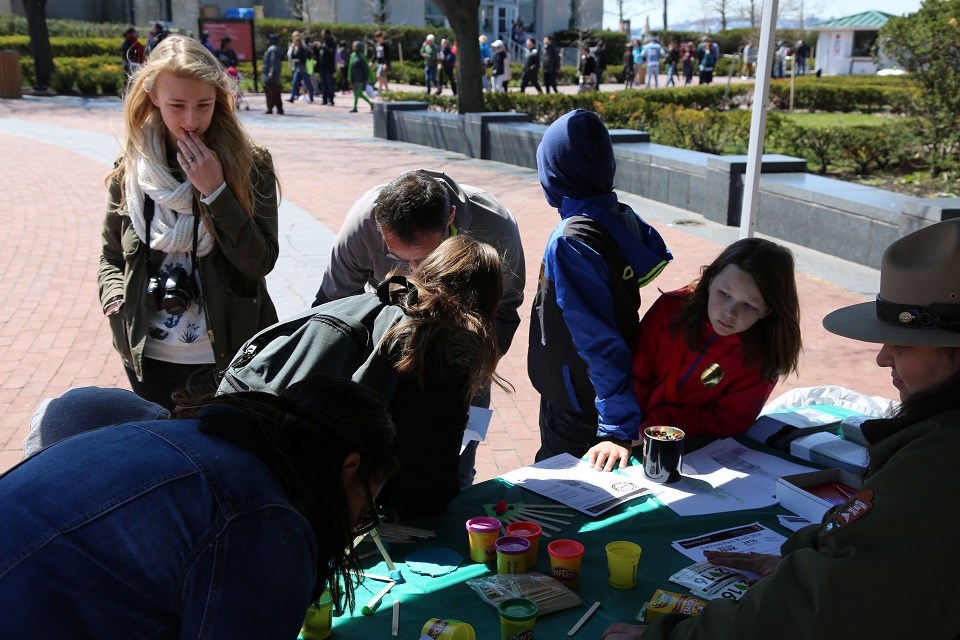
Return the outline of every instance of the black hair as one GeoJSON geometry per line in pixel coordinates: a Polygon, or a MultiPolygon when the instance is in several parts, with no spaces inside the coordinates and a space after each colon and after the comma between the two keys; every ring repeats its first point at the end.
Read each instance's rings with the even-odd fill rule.
{"type": "Polygon", "coordinates": [[[196,415],[197,409],[206,405],[229,406],[233,411],[203,415],[200,430],[232,442],[254,453],[273,473],[294,506],[310,524],[314,532],[317,549],[316,581],[311,601],[317,602],[326,584],[337,585],[342,579],[347,607],[354,607],[354,583],[361,570],[352,549],[354,520],[349,505],[342,470],[345,459],[351,452],[359,455],[358,480],[371,486],[381,482],[398,468],[393,425],[380,396],[370,389],[348,380],[317,374],[289,386],[275,395],[259,392],[244,392],[200,398],[175,410],[177,417],[196,415]]]}
{"type": "Polygon", "coordinates": [[[377,225],[382,230],[386,227],[403,242],[408,243],[416,242],[417,236],[426,232],[446,230],[451,206],[450,199],[445,185],[423,170],[412,170],[404,173],[383,187],[376,200],[373,211],[377,225]]]}

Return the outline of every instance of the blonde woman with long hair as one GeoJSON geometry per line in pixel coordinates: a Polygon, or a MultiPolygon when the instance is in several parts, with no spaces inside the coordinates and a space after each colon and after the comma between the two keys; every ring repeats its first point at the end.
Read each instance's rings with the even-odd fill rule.
{"type": "Polygon", "coordinates": [[[278,257],[277,184],[270,155],[247,135],[235,113],[232,88],[217,59],[195,39],[172,35],[162,41],[130,81],[124,101],[125,138],[122,153],[106,181],[109,191],[98,280],[102,310],[110,321],[114,343],[135,393],[169,408],[173,406],[171,395],[191,380],[201,382],[206,373],[225,366],[238,349],[254,332],[277,321],[276,311],[266,289],[264,277],[272,270],[278,257]]]}

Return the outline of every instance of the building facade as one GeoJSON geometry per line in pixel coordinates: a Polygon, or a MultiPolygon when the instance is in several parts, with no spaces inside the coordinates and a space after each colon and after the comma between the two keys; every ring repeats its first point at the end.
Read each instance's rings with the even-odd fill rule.
{"type": "MultiPolygon", "coordinates": [[[[222,15],[227,9],[252,6],[252,2],[241,0],[59,0],[47,4],[48,18],[147,25],[158,21],[188,31],[195,31],[200,16],[216,17],[222,15]]],[[[491,40],[509,38],[518,19],[524,24],[524,33],[538,37],[569,28],[600,29],[603,16],[603,0],[481,0],[479,14],[480,32],[489,36],[491,40]]],[[[302,17],[305,21],[359,24],[375,22],[375,16],[390,24],[418,26],[446,26],[446,20],[434,0],[301,0],[302,16],[294,16],[292,0],[259,0],[265,17],[280,18],[302,17]]],[[[19,0],[0,0],[0,9],[7,3],[15,13],[23,14],[19,0]]]]}
{"type": "MultiPolygon", "coordinates": [[[[892,15],[878,11],[868,11],[853,15],[834,19],[811,25],[810,29],[819,31],[815,55],[817,67],[826,75],[848,75],[873,74],[878,71],[878,66],[873,59],[872,52],[877,40],[879,30],[892,15]]],[[[891,65],[880,52],[880,69],[891,65]]]]}

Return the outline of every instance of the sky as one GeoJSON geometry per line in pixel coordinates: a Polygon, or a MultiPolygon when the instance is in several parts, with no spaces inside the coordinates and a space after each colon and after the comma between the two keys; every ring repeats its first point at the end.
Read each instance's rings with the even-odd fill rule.
{"type": "MultiPolygon", "coordinates": [[[[839,1],[821,0],[805,0],[806,14],[824,19],[846,16],[869,10],[877,10],[895,15],[902,15],[918,11],[921,0],[843,0],[839,1]]],[[[648,15],[652,30],[662,29],[663,0],[625,0],[623,4],[624,17],[631,20],[633,29],[641,28],[648,15]]],[[[668,20],[673,24],[703,18],[703,7],[711,4],[709,0],[667,0],[668,20]]],[[[604,0],[604,28],[616,30],[618,23],[618,4],[616,0],[604,0]]],[[[732,0],[730,4],[740,4],[736,0],[732,0]]],[[[785,4],[785,0],[780,0],[780,7],[785,4]]],[[[758,11],[762,1],[757,0],[758,11]]]]}

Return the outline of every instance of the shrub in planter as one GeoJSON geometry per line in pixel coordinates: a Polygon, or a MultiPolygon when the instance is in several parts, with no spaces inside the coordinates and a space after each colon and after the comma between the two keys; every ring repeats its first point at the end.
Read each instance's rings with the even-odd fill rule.
{"type": "Polygon", "coordinates": [[[666,105],[656,113],[656,143],[715,154],[743,152],[746,150],[750,126],[750,112],[737,110],[726,112],[692,109],[676,105],[666,105]]]}

